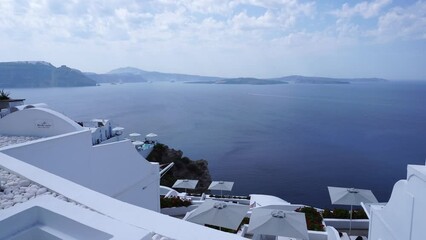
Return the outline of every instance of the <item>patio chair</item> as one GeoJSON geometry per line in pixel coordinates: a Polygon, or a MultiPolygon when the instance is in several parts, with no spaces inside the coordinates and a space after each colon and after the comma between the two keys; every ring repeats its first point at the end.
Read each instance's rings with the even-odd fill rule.
{"type": "Polygon", "coordinates": [[[243,237],[245,237],[246,234],[248,229],[248,224],[244,224],[241,228],[237,234],[243,237]]]}

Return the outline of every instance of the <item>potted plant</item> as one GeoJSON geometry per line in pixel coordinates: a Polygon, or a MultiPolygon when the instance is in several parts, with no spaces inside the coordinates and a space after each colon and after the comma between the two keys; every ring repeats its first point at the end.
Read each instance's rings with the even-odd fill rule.
{"type": "Polygon", "coordinates": [[[311,207],[304,207],[296,209],[296,212],[300,212],[305,213],[306,223],[307,221],[307,226],[308,230],[317,231],[324,231],[324,227],[323,218],[321,215],[315,208],[311,207]]]}
{"type": "Polygon", "coordinates": [[[160,201],[161,213],[172,216],[185,215],[185,213],[190,211],[199,206],[197,205],[192,205],[192,204],[191,200],[181,198],[176,196],[177,197],[160,197],[160,201]]]}
{"type": "Polygon", "coordinates": [[[1,91],[0,89],[0,100],[10,100],[10,93],[5,91],[3,88],[1,91]]]}

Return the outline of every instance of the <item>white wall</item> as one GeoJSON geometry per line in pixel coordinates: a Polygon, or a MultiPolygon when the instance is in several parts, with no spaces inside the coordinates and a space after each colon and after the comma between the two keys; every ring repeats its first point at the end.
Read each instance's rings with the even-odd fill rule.
{"type": "Polygon", "coordinates": [[[399,180],[394,186],[391,197],[386,206],[381,209],[372,207],[370,215],[369,239],[376,240],[382,239],[391,240],[421,240],[425,239],[426,207],[426,166],[419,166],[409,165],[408,168],[407,180],[399,180]]]}
{"type": "Polygon", "coordinates": [[[138,227],[142,230],[145,229],[151,232],[156,233],[169,238],[179,240],[240,240],[247,239],[237,235],[223,232],[165,215],[129,204],[104,195],[98,192],[89,189],[70,181],[52,174],[19,160],[6,155],[0,152],[0,166],[41,185],[49,189],[88,207],[94,211],[126,224],[138,227]]]}
{"type": "Polygon", "coordinates": [[[6,135],[27,136],[47,137],[82,130],[82,127],[64,115],[52,110],[45,108],[30,108],[11,113],[0,119],[0,134],[6,135]]]}
{"type": "Polygon", "coordinates": [[[70,133],[58,136],[36,140],[31,142],[15,145],[3,148],[2,152],[57,175],[92,189],[121,200],[156,211],[160,210],[159,201],[159,165],[150,163],[139,155],[129,140],[112,143],[92,146],[90,129],[78,132],[70,133]]]}
{"type": "Polygon", "coordinates": [[[338,229],[349,229],[350,223],[351,222],[351,225],[352,229],[361,229],[368,230],[369,226],[369,220],[367,219],[352,219],[352,221],[348,220],[350,219],[339,219],[325,218],[324,221],[327,226],[331,226],[338,229]]]}

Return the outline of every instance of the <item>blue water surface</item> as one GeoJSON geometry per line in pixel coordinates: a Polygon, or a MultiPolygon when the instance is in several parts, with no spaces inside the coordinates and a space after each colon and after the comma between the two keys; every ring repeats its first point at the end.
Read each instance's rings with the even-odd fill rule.
{"type": "Polygon", "coordinates": [[[406,178],[406,164],[424,164],[426,155],[426,82],[401,82],[324,85],[306,84],[292,84],[263,86],[241,85],[216,85],[173,83],[137,83],[78,88],[8,89],[14,98],[27,98],[26,104],[42,102],[76,120],[89,120],[93,118],[108,118],[126,128],[126,133],[137,132],[144,134],[152,132],[157,133],[160,141],[174,148],[182,150],[185,155],[193,159],[207,159],[213,179],[235,181],[233,194],[261,193],[275,195],[293,203],[301,203],[322,207],[331,207],[327,186],[336,186],[372,189],[379,201],[388,201],[393,185],[397,180],[406,178]]]}

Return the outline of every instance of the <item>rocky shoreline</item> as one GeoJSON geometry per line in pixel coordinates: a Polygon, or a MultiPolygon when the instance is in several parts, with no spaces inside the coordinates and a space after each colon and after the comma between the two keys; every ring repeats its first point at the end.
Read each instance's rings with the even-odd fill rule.
{"type": "Polygon", "coordinates": [[[173,149],[164,144],[158,143],[150,154],[147,158],[148,161],[153,162],[157,162],[161,165],[164,164],[168,164],[174,161],[174,165],[161,179],[159,184],[166,186],[171,187],[177,179],[189,179],[200,180],[195,190],[186,190],[191,193],[202,193],[207,191],[209,186],[211,182],[211,176],[209,172],[208,166],[208,162],[202,159],[200,160],[192,160],[184,156],[182,151],[173,149]]]}

